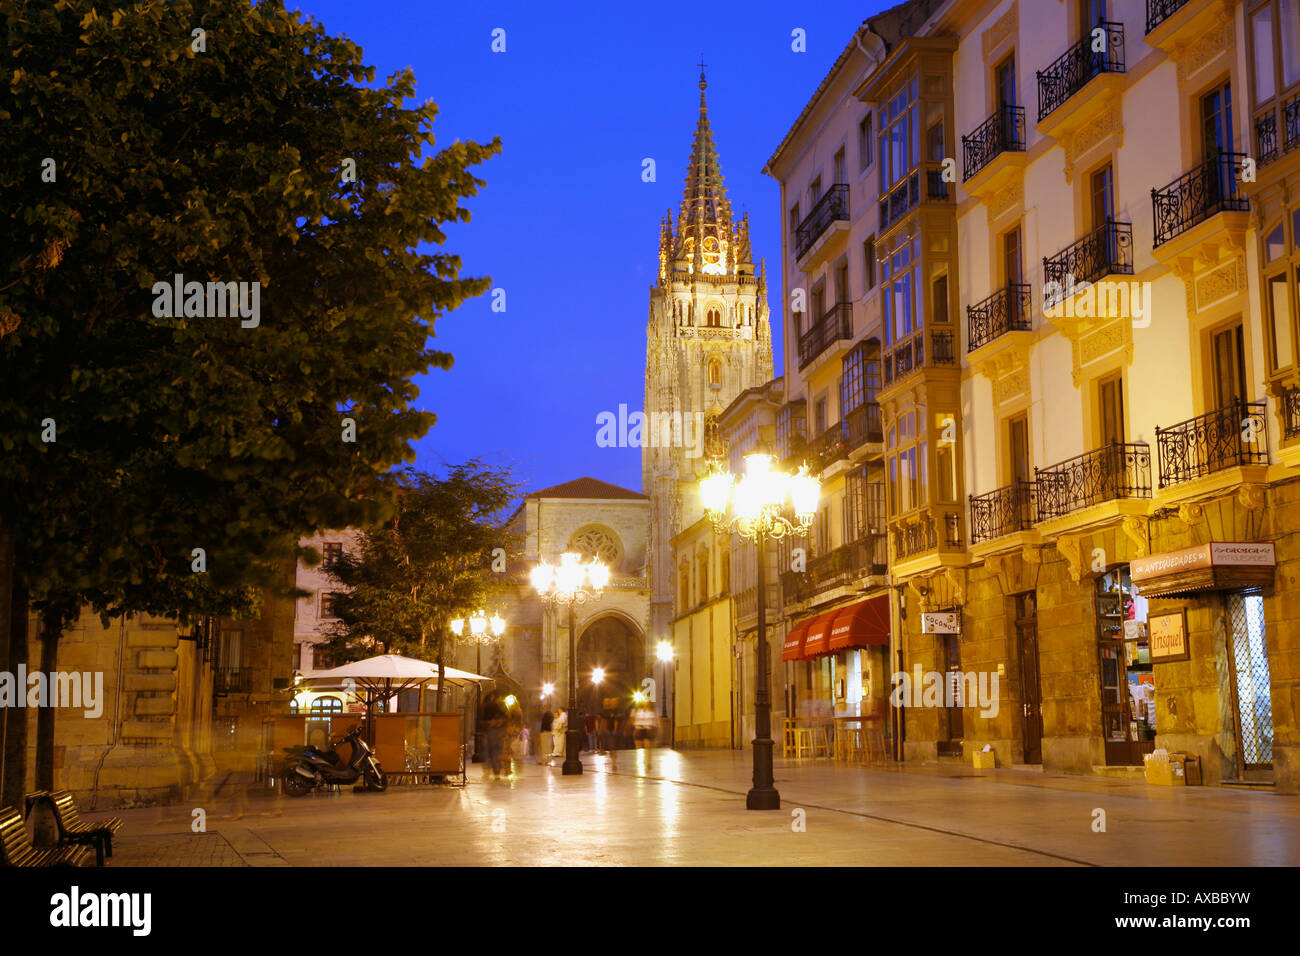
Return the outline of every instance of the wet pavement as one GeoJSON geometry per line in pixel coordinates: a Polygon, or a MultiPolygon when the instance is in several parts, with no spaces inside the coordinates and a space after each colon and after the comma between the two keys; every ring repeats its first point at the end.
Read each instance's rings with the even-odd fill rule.
{"type": "Polygon", "coordinates": [[[1017,770],[976,771],[960,763],[845,768],[826,761],[776,761],[776,784],[783,800],[779,811],[747,811],[744,803],[752,772],[749,752],[659,750],[584,756],[585,774],[566,777],[555,767],[519,762],[511,779],[484,779],[481,765],[471,766],[468,786],[394,785],[385,793],[336,792],[288,799],[263,783],[240,785],[226,779],[214,794],[172,807],[113,811],[127,824],[116,840],[112,866],[564,865],[965,866],[1153,866],[1294,865],[1300,858],[1300,797],[1211,787],[1152,787],[1140,781],[1017,770]],[[205,815],[206,832],[194,833],[196,817],[205,815]]]}

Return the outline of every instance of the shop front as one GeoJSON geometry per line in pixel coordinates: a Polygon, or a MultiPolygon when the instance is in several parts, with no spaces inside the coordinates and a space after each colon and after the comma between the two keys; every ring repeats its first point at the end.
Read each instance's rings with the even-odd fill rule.
{"type": "MultiPolygon", "coordinates": [[[[1147,618],[1146,654],[1153,665],[1182,665],[1196,674],[1217,675],[1214,689],[1226,712],[1216,726],[1198,728],[1217,743],[1225,778],[1246,781],[1268,779],[1273,768],[1274,732],[1271,671],[1266,639],[1265,597],[1273,592],[1277,556],[1273,542],[1212,542],[1132,560],[1132,583],[1138,594],[1151,602],[1147,618]],[[1203,656],[1212,657],[1213,669],[1191,667],[1203,656]],[[1209,632],[1203,637],[1197,633],[1198,625],[1209,632]]],[[[1167,730],[1158,728],[1164,747],[1167,730]]]]}
{"type": "Polygon", "coordinates": [[[1154,750],[1156,732],[1155,681],[1148,635],[1148,602],[1134,587],[1129,566],[1122,565],[1100,575],[1096,581],[1096,617],[1103,739],[1106,765],[1142,765],[1144,756],[1154,750]]]}
{"type": "Polygon", "coordinates": [[[882,594],[794,622],[784,641],[782,659],[795,670],[789,685],[792,698],[790,712],[801,718],[830,720],[835,717],[885,715],[888,705],[889,596],[882,594]]]}

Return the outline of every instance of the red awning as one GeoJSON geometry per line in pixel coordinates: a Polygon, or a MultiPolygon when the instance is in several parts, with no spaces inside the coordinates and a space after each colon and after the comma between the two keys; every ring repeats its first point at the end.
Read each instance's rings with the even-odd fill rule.
{"type": "Polygon", "coordinates": [[[888,644],[890,635],[888,594],[877,596],[841,609],[837,612],[830,628],[828,650],[833,652],[848,648],[888,644]]]}
{"type": "Polygon", "coordinates": [[[785,636],[783,646],[782,661],[788,661],[804,660],[803,647],[804,641],[810,621],[804,620],[795,625],[785,636]]]}
{"type": "Polygon", "coordinates": [[[830,611],[813,618],[808,626],[807,636],[803,648],[803,658],[808,659],[830,652],[829,640],[832,621],[838,612],[830,611]]]}

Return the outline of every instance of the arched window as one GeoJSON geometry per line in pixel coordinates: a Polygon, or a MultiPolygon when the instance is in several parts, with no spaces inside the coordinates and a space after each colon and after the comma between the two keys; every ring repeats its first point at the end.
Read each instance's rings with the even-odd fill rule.
{"type": "Polygon", "coordinates": [[[721,327],[721,312],[717,307],[707,309],[707,326],[713,328],[721,327]]]}
{"type": "Polygon", "coordinates": [[[707,381],[710,386],[720,386],[721,382],[721,363],[717,358],[709,359],[707,366],[707,381]]]}

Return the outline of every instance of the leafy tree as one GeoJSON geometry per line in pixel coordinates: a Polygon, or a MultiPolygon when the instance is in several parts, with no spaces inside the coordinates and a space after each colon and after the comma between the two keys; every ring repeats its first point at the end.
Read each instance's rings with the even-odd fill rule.
{"type": "MultiPolygon", "coordinates": [[[[398,477],[397,511],[388,522],[361,535],[359,550],[336,561],[331,574],[345,590],[335,598],[334,612],[338,619],[323,649],[339,664],[385,650],[420,657],[434,644],[435,661],[441,669],[451,619],[474,612],[486,603],[493,581],[494,550],[500,565],[516,544],[505,527],[508,507],[520,491],[508,472],[477,459],[449,468],[442,478],[411,470],[398,477]]],[[[443,685],[439,681],[435,706],[441,708],[443,685]]]]}
{"type": "MultiPolygon", "coordinates": [[[[435,317],[490,287],[489,279],[460,279],[460,257],[426,246],[444,243],[443,223],[470,219],[461,202],[484,184],[466,171],[500,149],[463,141],[432,153],[434,104],[406,107],[416,81],[404,70],[377,87],[358,47],[272,0],[147,1],[100,14],[92,0],[12,0],[0,9],[8,43],[0,119],[5,125],[6,162],[0,165],[0,212],[7,224],[0,258],[0,612],[0,662],[27,654],[24,640],[9,641],[11,626],[33,600],[51,641],[84,604],[108,615],[146,611],[183,617],[248,609],[253,585],[271,582],[303,532],[379,521],[391,508],[381,476],[413,455],[410,442],[427,432],[435,416],[413,408],[415,376],[453,360],[427,345],[435,317]],[[185,281],[258,283],[257,317],[200,315],[191,307],[164,308],[157,290],[179,273],[185,281]],[[203,548],[205,569],[196,574],[195,548],[203,548]]],[[[22,793],[25,760],[20,719],[7,728],[3,799],[22,793]]],[[[253,286],[242,301],[251,313],[253,286]]]]}

